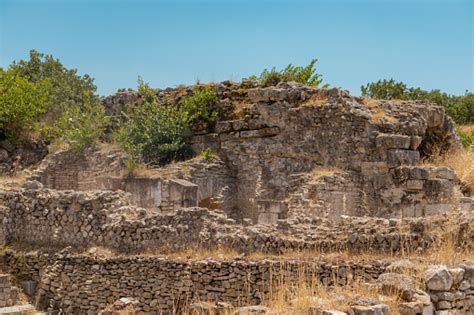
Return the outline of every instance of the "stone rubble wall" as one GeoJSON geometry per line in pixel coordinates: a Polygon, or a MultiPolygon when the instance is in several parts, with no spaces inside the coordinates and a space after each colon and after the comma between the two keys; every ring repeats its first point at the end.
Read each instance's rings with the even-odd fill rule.
{"type": "Polygon", "coordinates": [[[26,140],[19,142],[12,142],[7,139],[0,141],[0,174],[3,176],[10,174],[11,175],[15,175],[24,168],[37,164],[48,154],[48,149],[47,144],[43,141],[26,140]]]}
{"type": "MultiPolygon", "coordinates": [[[[326,285],[331,285],[336,281],[342,285],[354,278],[361,278],[367,281],[374,281],[384,270],[384,263],[356,263],[336,264],[320,262],[276,261],[269,260],[257,261],[216,261],[212,260],[194,261],[172,260],[163,257],[139,256],[103,259],[84,256],[64,255],[58,254],[54,259],[54,264],[43,263],[42,275],[35,275],[36,279],[40,278],[36,296],[37,307],[41,309],[61,310],[67,313],[89,313],[94,314],[123,297],[130,297],[139,300],[138,310],[153,313],[160,311],[169,312],[176,306],[184,307],[184,301],[226,301],[236,306],[258,304],[268,298],[270,283],[277,284],[282,275],[286,281],[296,282],[303,269],[308,281],[319,281],[326,285]]],[[[36,266],[40,256],[24,256],[20,258],[13,255],[7,258],[7,264],[14,270],[22,269],[28,266],[36,266]],[[33,262],[25,263],[17,263],[31,258],[33,262]]],[[[23,275],[37,272],[21,270],[23,275]]]]}
{"type": "Polygon", "coordinates": [[[1,203],[5,206],[0,209],[3,225],[3,232],[7,241],[55,245],[101,245],[123,251],[140,251],[151,248],[185,249],[190,248],[230,248],[242,252],[257,252],[280,253],[295,250],[337,251],[337,250],[382,252],[391,253],[406,250],[411,252],[425,250],[444,239],[447,233],[452,233],[459,244],[468,245],[474,244],[474,221],[471,216],[462,213],[446,216],[406,219],[393,219],[342,217],[341,221],[336,223],[329,220],[308,218],[279,220],[277,225],[241,225],[221,211],[202,208],[184,208],[173,212],[161,214],[131,205],[127,194],[120,191],[102,191],[88,192],[60,191],[45,189],[8,191],[0,193],[1,203]]]}
{"type": "Polygon", "coordinates": [[[12,285],[11,280],[11,276],[8,274],[0,274],[0,307],[5,307],[12,306],[17,304],[18,296],[18,291],[17,287],[13,286],[12,285]]]}
{"type": "MultiPolygon", "coordinates": [[[[364,215],[383,217],[415,217],[444,213],[457,205],[459,198],[458,180],[452,169],[420,166],[421,159],[430,154],[430,148],[438,146],[442,149],[457,148],[459,144],[452,121],[441,108],[425,102],[393,101],[381,101],[356,98],[339,89],[323,90],[290,83],[282,83],[275,87],[246,89],[240,94],[241,102],[249,104],[244,118],[218,122],[212,133],[195,135],[190,141],[197,152],[210,147],[227,161],[236,179],[237,195],[237,204],[244,217],[260,223],[275,223],[278,219],[304,214],[316,217],[326,217],[337,220],[341,214],[357,216],[364,215]],[[313,171],[323,171],[337,168],[344,176],[324,176],[315,184],[313,171]],[[271,200],[281,203],[280,210],[271,213],[263,212],[260,203],[271,200]],[[410,176],[406,177],[406,168],[414,167],[410,176]],[[303,195],[303,200],[294,202],[303,195]]],[[[230,85],[222,89],[234,90],[240,88],[230,85]]]]}
{"type": "Polygon", "coordinates": [[[474,266],[470,265],[464,265],[460,267],[449,269],[444,266],[436,266],[432,267],[426,271],[424,277],[426,290],[430,297],[433,305],[438,314],[446,314],[453,313],[457,311],[462,314],[472,314],[474,311],[474,266]]]}
{"type": "MultiPolygon", "coordinates": [[[[136,300],[136,311],[152,314],[159,312],[167,313],[188,306],[194,302],[228,302],[235,307],[246,305],[255,305],[268,301],[271,287],[284,283],[298,283],[303,279],[313,284],[320,283],[327,286],[338,285],[349,285],[353,282],[361,280],[367,283],[380,283],[379,277],[390,268],[389,262],[379,261],[356,262],[350,261],[342,263],[306,260],[236,260],[232,261],[207,259],[203,260],[191,260],[171,259],[159,256],[136,256],[103,258],[72,254],[66,252],[51,254],[34,252],[26,254],[7,252],[5,258],[7,268],[25,279],[33,280],[38,282],[35,301],[38,308],[45,310],[60,310],[67,313],[81,313],[94,314],[121,299],[126,298],[136,300]]],[[[409,297],[403,297],[399,306],[403,314],[411,315],[420,314],[468,314],[474,311],[474,265],[461,265],[450,269],[443,266],[434,266],[429,268],[422,277],[421,287],[422,291],[409,288],[409,297]]],[[[356,314],[366,314],[359,312],[373,308],[369,306],[354,307],[356,314]]]]}

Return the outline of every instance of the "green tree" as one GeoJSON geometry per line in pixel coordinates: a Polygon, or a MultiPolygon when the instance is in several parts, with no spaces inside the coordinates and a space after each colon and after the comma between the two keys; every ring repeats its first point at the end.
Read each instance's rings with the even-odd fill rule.
{"type": "Polygon", "coordinates": [[[29,60],[21,60],[12,64],[9,69],[16,71],[20,76],[27,78],[31,82],[39,82],[47,79],[50,83],[48,90],[49,96],[52,104],[61,111],[69,105],[75,105],[82,104],[86,101],[84,95],[86,95],[89,100],[91,97],[96,98],[96,88],[91,77],[86,74],[82,76],[78,75],[76,69],[68,69],[57,59],[50,55],[40,53],[34,50],[30,50],[29,60]]]}
{"type": "Polygon", "coordinates": [[[12,70],[5,71],[0,68],[0,129],[2,134],[10,138],[17,138],[26,130],[32,129],[38,115],[46,113],[50,106],[48,91],[50,87],[50,82],[45,79],[35,82],[31,82],[26,78],[20,75],[18,71],[12,70]]]}
{"type": "Polygon", "coordinates": [[[21,60],[10,65],[7,71],[0,70],[0,126],[2,133],[17,138],[24,136],[25,132],[32,129],[39,132],[46,140],[66,143],[69,148],[80,151],[93,144],[100,138],[108,121],[98,97],[95,93],[96,89],[92,79],[87,75],[81,76],[77,74],[77,70],[64,67],[59,60],[54,58],[50,55],[45,55],[32,50],[29,60],[21,60]]]}

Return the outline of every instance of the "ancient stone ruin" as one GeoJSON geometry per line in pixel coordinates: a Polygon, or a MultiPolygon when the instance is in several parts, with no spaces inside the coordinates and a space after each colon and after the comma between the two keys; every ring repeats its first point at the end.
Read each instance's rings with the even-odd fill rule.
{"type": "MultiPolygon", "coordinates": [[[[125,153],[109,144],[90,149],[83,155],[60,151],[49,155],[38,164],[23,187],[1,190],[0,239],[13,247],[3,253],[2,270],[11,276],[0,276],[1,306],[15,305],[14,284],[23,290],[34,308],[54,314],[117,314],[129,307],[139,314],[256,314],[474,314],[474,258],[457,261],[458,253],[472,254],[474,201],[463,189],[453,168],[429,165],[423,161],[434,154],[460,147],[452,121],[441,108],[422,101],[385,101],[355,97],[340,89],[320,89],[293,83],[283,83],[270,87],[261,87],[256,84],[224,82],[216,85],[221,119],[214,125],[196,126],[189,140],[196,154],[195,158],[148,170],[142,174],[127,175],[124,167],[125,153]],[[361,283],[396,300],[396,310],[381,298],[343,297],[348,306],[340,310],[320,302],[322,294],[303,311],[293,304],[292,308],[278,311],[270,306],[278,281],[316,282],[326,288],[353,288],[361,283]],[[456,265],[433,265],[430,254],[444,252],[456,265]],[[216,251],[221,257],[185,257],[188,250],[216,251]],[[200,152],[211,149],[212,159],[201,157],[200,152]],[[230,258],[224,255],[227,250],[236,254],[230,258]]],[[[107,112],[112,117],[128,104],[138,101],[139,95],[133,92],[120,92],[102,100],[107,112]]],[[[193,86],[156,91],[159,98],[174,101],[193,93],[193,86]]]]}

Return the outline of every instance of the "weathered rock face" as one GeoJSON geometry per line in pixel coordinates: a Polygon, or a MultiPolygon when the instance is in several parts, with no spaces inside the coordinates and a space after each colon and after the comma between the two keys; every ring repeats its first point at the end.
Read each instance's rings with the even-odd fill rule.
{"type": "Polygon", "coordinates": [[[26,167],[39,163],[48,153],[48,151],[46,143],[42,141],[26,141],[19,143],[11,142],[7,140],[0,141],[0,174],[4,175],[8,174],[13,175],[26,167]]]}
{"type": "MultiPolygon", "coordinates": [[[[445,213],[456,207],[459,197],[458,180],[453,170],[445,167],[429,167],[421,165],[420,160],[437,150],[443,151],[460,145],[451,122],[441,107],[418,101],[382,101],[354,97],[339,89],[319,89],[292,83],[281,83],[275,87],[263,88],[253,85],[225,82],[215,85],[219,100],[217,108],[221,116],[214,129],[209,126],[197,129],[190,142],[197,153],[206,148],[211,148],[219,155],[220,161],[209,166],[196,159],[177,165],[192,171],[176,170],[175,165],[156,170],[158,178],[184,179],[197,187],[192,206],[197,204],[212,208],[218,207],[237,220],[250,219],[255,223],[275,223],[280,219],[303,216],[308,217],[323,217],[338,221],[342,215],[386,217],[418,217],[445,213]]],[[[106,164],[96,168],[88,157],[88,165],[69,164],[67,160],[45,168],[37,178],[49,188],[62,189],[69,187],[76,189],[124,189],[133,193],[138,189],[127,181],[111,183],[110,176],[115,174],[106,164]],[[63,183],[70,169],[77,183],[63,183]]],[[[138,94],[131,92],[121,92],[105,99],[103,103],[110,116],[120,112],[126,104],[140,101],[138,94]]],[[[148,207],[149,204],[164,211],[176,209],[167,204],[176,204],[166,189],[161,191],[153,188],[153,201],[141,202],[143,198],[138,194],[136,204],[148,207]]],[[[182,87],[174,89],[157,90],[158,99],[175,102],[192,93],[194,87],[182,87]]]]}
{"type": "MultiPolygon", "coordinates": [[[[275,87],[246,89],[240,102],[247,105],[243,119],[218,122],[214,133],[196,136],[192,140],[196,151],[208,147],[216,149],[229,166],[236,178],[237,204],[244,217],[251,218],[256,222],[276,222],[277,219],[299,214],[337,219],[343,214],[388,217],[413,217],[447,212],[456,199],[457,178],[451,169],[420,166],[420,159],[436,147],[445,150],[459,145],[452,123],[441,108],[422,102],[392,101],[378,101],[352,97],[347,93],[338,89],[322,90],[295,84],[282,83],[275,87]]],[[[220,87],[220,95],[223,101],[231,99],[234,85],[220,87]]]]}

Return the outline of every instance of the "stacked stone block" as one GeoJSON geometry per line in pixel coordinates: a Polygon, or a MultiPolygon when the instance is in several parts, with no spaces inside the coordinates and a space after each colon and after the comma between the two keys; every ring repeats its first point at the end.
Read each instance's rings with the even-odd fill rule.
{"type": "Polygon", "coordinates": [[[4,307],[11,306],[17,304],[18,294],[18,288],[14,286],[12,286],[11,281],[11,276],[8,274],[0,274],[0,307],[4,307]]]}

